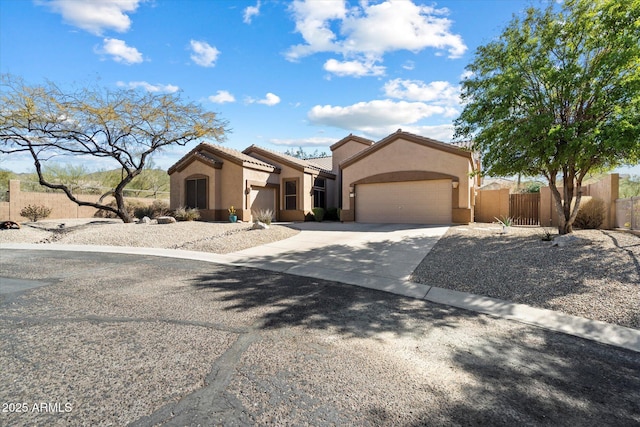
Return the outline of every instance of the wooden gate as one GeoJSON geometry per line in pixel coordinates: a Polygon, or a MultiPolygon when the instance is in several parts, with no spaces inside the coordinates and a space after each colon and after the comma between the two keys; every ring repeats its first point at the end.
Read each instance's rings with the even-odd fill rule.
{"type": "Polygon", "coordinates": [[[509,215],[514,221],[514,225],[539,225],[540,193],[524,193],[520,194],[510,194],[509,199],[509,215]]]}

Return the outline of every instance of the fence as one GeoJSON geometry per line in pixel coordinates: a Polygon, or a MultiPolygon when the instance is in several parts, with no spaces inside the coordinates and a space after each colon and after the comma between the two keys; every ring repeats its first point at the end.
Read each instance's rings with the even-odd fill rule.
{"type": "Polygon", "coordinates": [[[617,199],[615,202],[615,225],[617,228],[621,228],[633,230],[640,230],[640,197],[631,197],[633,198],[621,199],[617,199]]]}
{"type": "MultiPolygon", "coordinates": [[[[21,191],[21,182],[18,180],[10,180],[8,195],[5,202],[0,202],[0,220],[21,221],[25,220],[20,215],[20,211],[28,205],[43,205],[52,209],[48,219],[92,218],[99,209],[88,206],[79,206],[67,198],[66,195],[60,192],[33,192],[21,191]]],[[[127,200],[132,201],[134,200],[149,205],[154,201],[154,198],[136,197],[127,197],[127,200]]],[[[97,202],[101,196],[93,194],[78,196],[82,201],[97,202]]],[[[106,204],[113,199],[110,195],[101,202],[106,204]]]]}
{"type": "Polygon", "coordinates": [[[540,199],[540,193],[524,193],[520,194],[509,194],[509,215],[513,220],[515,225],[539,225],[540,199]]]}
{"type": "MultiPolygon", "coordinates": [[[[540,225],[544,227],[553,227],[558,225],[558,218],[554,200],[549,187],[542,187],[539,194],[511,194],[508,188],[493,190],[478,190],[474,214],[476,222],[495,222],[495,218],[509,216],[520,221],[515,224],[522,225],[540,225]],[[537,210],[538,216],[532,201],[524,201],[526,197],[539,197],[539,202],[537,210]]],[[[607,229],[622,227],[626,223],[635,224],[635,227],[640,227],[639,198],[633,198],[635,202],[631,203],[628,208],[621,202],[619,225],[615,225],[618,208],[616,208],[619,189],[619,174],[610,174],[597,182],[583,186],[583,202],[588,197],[601,199],[605,204],[605,218],[600,228],[607,229]],[[626,221],[624,215],[628,216],[626,221]]],[[[558,188],[561,194],[563,188],[558,188]]]]}

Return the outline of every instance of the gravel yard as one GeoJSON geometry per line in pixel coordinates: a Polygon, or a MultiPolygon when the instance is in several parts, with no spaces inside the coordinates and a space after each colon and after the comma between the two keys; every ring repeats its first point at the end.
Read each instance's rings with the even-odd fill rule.
{"type": "Polygon", "coordinates": [[[1,230],[0,235],[0,243],[54,243],[61,244],[123,246],[180,249],[225,254],[288,238],[300,232],[284,226],[274,225],[265,230],[251,230],[252,223],[220,223],[196,221],[179,222],[172,224],[125,224],[118,220],[108,220],[88,219],[86,220],[58,220],[24,224],[20,230],[1,230]]]}
{"type": "Polygon", "coordinates": [[[452,227],[439,241],[414,272],[412,280],[421,283],[505,300],[563,312],[569,314],[640,329],[640,238],[630,233],[602,230],[579,230],[573,234],[584,240],[578,245],[566,247],[552,247],[550,242],[541,240],[542,228],[511,227],[507,234],[501,234],[498,227],[488,224],[476,224],[469,226],[452,227]]]}

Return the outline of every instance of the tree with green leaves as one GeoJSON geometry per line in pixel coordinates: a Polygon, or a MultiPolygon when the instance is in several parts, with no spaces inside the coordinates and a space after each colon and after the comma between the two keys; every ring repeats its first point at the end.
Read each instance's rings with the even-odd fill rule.
{"type": "Polygon", "coordinates": [[[227,122],[218,118],[217,114],[204,110],[200,105],[183,101],[179,93],[171,94],[156,94],[127,89],[82,88],[66,92],[51,81],[41,85],[28,86],[21,78],[10,75],[3,75],[1,80],[0,137],[0,152],[7,154],[26,153],[32,157],[40,185],[64,192],[70,200],[81,206],[90,206],[114,213],[125,222],[133,221],[125,206],[124,189],[144,170],[152,155],[157,151],[172,145],[182,145],[208,136],[222,142],[227,131],[227,122]],[[99,202],[81,201],[74,193],[70,185],[55,180],[55,176],[46,175],[42,165],[61,156],[69,156],[81,159],[93,157],[113,162],[122,172],[110,194],[115,198],[115,207],[99,202]]]}
{"type": "Polygon", "coordinates": [[[313,152],[307,152],[302,148],[304,147],[300,147],[296,149],[287,149],[284,154],[294,157],[302,159],[310,159],[320,157],[326,157],[327,155],[325,151],[321,152],[317,149],[313,152]]]}
{"type": "Polygon", "coordinates": [[[611,169],[619,165],[637,163],[640,159],[640,0],[565,0],[561,6],[552,1],[545,10],[529,8],[523,18],[515,17],[497,39],[479,48],[472,63],[467,68],[471,75],[462,81],[462,99],[466,104],[456,123],[456,137],[474,139],[474,148],[482,154],[485,173],[496,176],[522,174],[528,176],[544,176],[548,181],[558,213],[560,234],[570,233],[580,205],[583,178],[591,171],[611,169]]]}

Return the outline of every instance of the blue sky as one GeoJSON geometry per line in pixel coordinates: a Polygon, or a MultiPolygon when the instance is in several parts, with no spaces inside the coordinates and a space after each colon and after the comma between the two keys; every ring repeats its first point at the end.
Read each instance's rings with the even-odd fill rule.
{"type": "MultiPolygon", "coordinates": [[[[184,96],[227,119],[232,130],[225,144],[240,150],[254,144],[281,151],[302,146],[307,151],[327,151],[330,145],[351,133],[377,140],[400,128],[442,141],[450,141],[453,131],[452,122],[462,110],[458,100],[459,82],[477,47],[497,36],[515,13],[519,14],[528,6],[541,4],[534,0],[364,1],[318,0],[306,1],[157,0],[0,0],[0,72],[20,75],[33,85],[48,79],[64,86],[99,83],[108,88],[132,87],[161,92],[183,91],[184,96]]],[[[196,144],[174,148],[154,156],[155,165],[166,169],[196,144]]],[[[0,167],[20,172],[33,170],[29,159],[0,158],[0,167]]],[[[113,168],[88,159],[89,169],[113,168]]],[[[640,174],[640,166],[630,171],[640,174]]]]}

